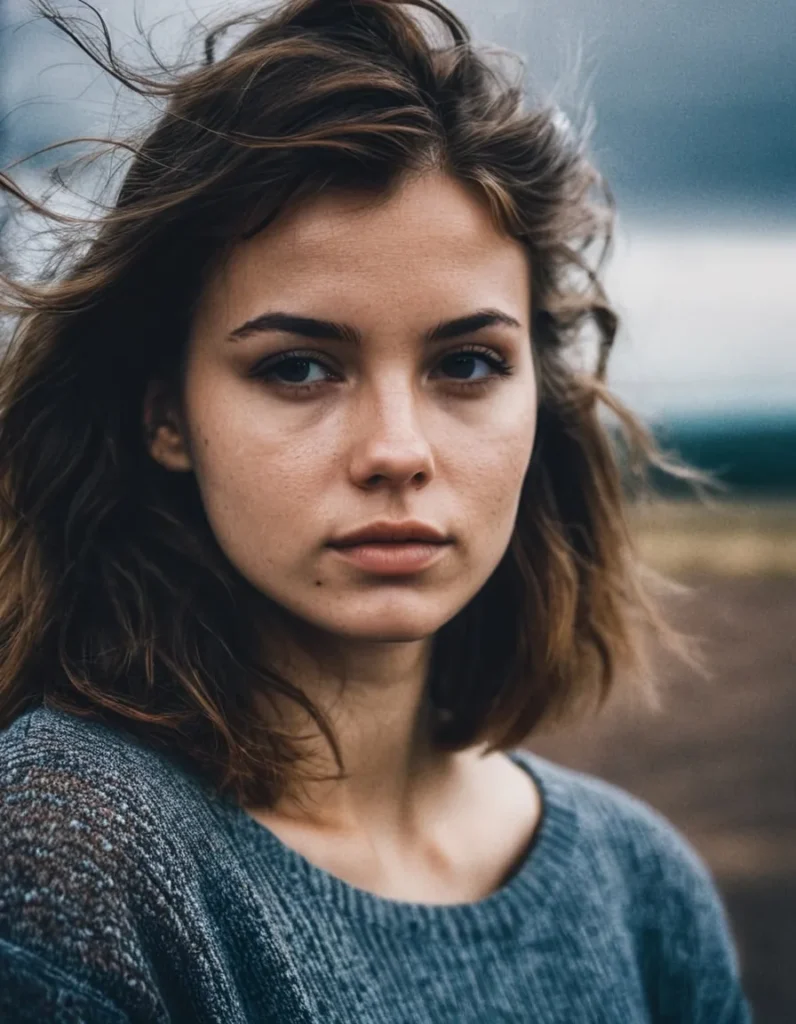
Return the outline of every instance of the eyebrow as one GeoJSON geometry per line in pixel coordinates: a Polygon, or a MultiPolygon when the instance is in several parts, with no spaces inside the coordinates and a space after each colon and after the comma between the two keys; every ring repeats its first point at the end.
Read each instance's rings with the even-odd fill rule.
{"type": "MultiPolygon", "coordinates": [[[[351,325],[278,311],[271,311],[259,315],[235,328],[229,335],[229,340],[234,341],[252,334],[279,331],[310,338],[342,341],[357,347],[362,345],[362,333],[351,325]]],[[[499,309],[481,309],[471,314],[439,323],[425,332],[424,339],[426,343],[447,340],[476,332],[484,328],[498,324],[518,328],[522,326],[518,320],[499,309]]]]}

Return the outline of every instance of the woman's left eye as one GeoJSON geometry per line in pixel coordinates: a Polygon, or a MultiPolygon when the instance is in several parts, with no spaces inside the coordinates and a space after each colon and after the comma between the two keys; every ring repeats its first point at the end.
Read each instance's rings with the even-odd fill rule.
{"type": "Polygon", "coordinates": [[[472,382],[477,383],[491,379],[495,376],[508,376],[512,371],[507,362],[495,353],[464,349],[457,352],[448,354],[441,359],[441,364],[447,364],[450,372],[454,372],[454,379],[464,383],[472,382]],[[467,375],[467,371],[473,364],[479,360],[487,365],[490,371],[486,376],[474,379],[467,375]],[[461,371],[464,371],[463,376],[459,375],[461,371]]]}
{"type": "MultiPolygon", "coordinates": [[[[339,378],[338,374],[312,353],[288,352],[258,364],[249,374],[291,391],[304,391],[323,386],[331,378],[339,378]],[[311,380],[311,366],[320,367],[325,376],[311,380]]],[[[490,382],[498,377],[507,377],[514,371],[504,358],[491,350],[473,349],[462,349],[442,357],[439,364],[451,375],[449,382],[457,386],[472,387],[490,382]],[[488,372],[481,376],[471,376],[471,372],[479,361],[487,366],[488,372]]]]}

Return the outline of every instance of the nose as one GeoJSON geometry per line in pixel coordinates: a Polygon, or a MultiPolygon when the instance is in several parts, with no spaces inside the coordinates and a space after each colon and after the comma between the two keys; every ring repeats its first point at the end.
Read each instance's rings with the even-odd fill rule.
{"type": "Polygon", "coordinates": [[[412,387],[405,382],[392,381],[370,390],[362,399],[352,431],[353,443],[350,456],[350,475],[356,486],[370,488],[385,480],[397,487],[405,486],[410,483],[425,484],[432,478],[434,471],[433,453],[427,431],[423,426],[412,387]]]}

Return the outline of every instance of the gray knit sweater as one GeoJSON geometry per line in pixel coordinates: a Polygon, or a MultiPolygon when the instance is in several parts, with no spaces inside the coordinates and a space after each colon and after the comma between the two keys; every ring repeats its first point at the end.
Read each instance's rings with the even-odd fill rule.
{"type": "Polygon", "coordinates": [[[737,960],[721,903],[705,866],[677,832],[650,808],[610,785],[517,749],[509,755],[533,775],[543,797],[543,818],[521,868],[498,891],[479,902],[436,906],[391,900],[360,890],[310,863],[228,799],[214,797],[196,778],[122,731],[41,707],[19,717],[0,736],[0,1021],[24,1024],[161,1024],[476,1024],[749,1024],[749,1010],[739,984],[737,960]]]}

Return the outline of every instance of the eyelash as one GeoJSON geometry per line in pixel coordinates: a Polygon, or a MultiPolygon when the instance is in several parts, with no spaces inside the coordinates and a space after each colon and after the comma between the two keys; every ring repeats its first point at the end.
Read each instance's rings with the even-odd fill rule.
{"type": "MultiPolygon", "coordinates": [[[[450,379],[447,383],[457,390],[473,392],[492,384],[498,379],[508,377],[514,372],[512,366],[501,356],[489,349],[473,344],[442,355],[442,360],[459,355],[477,355],[490,365],[494,372],[488,376],[472,381],[450,379]]],[[[267,375],[283,364],[295,360],[303,360],[316,363],[330,369],[315,353],[297,350],[291,350],[272,356],[256,365],[250,372],[250,376],[266,380],[267,375]]],[[[326,385],[328,381],[324,380],[306,384],[275,381],[276,386],[292,392],[310,392],[326,385]]]]}

